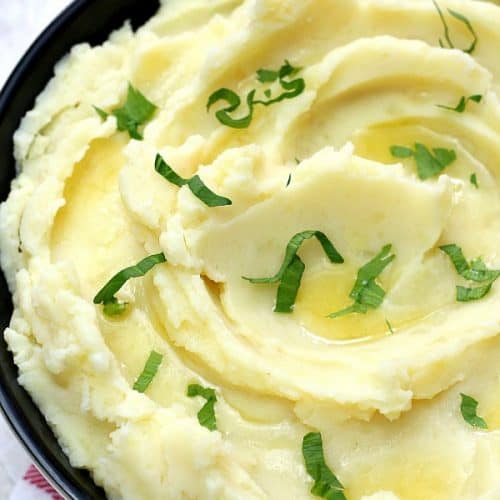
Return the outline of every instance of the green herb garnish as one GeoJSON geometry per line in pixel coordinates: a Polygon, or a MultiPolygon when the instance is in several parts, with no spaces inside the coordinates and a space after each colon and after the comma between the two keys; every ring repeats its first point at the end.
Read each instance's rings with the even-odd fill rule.
{"type": "Polygon", "coordinates": [[[266,89],[263,94],[269,99],[265,101],[255,99],[256,89],[251,90],[247,95],[246,100],[248,111],[246,115],[240,118],[235,118],[231,116],[241,105],[241,99],[236,92],[226,88],[221,88],[210,95],[207,104],[207,111],[209,111],[214,104],[220,101],[225,101],[227,106],[217,111],[215,115],[219,122],[224,125],[233,128],[239,129],[248,128],[252,122],[254,109],[254,105],[261,105],[268,106],[279,102],[285,99],[291,99],[301,94],[305,89],[305,83],[304,79],[300,78],[293,80],[287,80],[301,70],[301,68],[295,68],[287,60],[278,71],[265,69],[259,69],[257,72],[257,80],[261,83],[272,83],[278,81],[285,92],[274,98],[270,89],[266,89]]]}
{"type": "Polygon", "coordinates": [[[115,297],[109,302],[105,303],[103,306],[103,311],[105,315],[111,317],[115,316],[119,316],[124,313],[128,305],[128,302],[119,302],[115,297]]]}
{"type": "Polygon", "coordinates": [[[422,181],[440,174],[444,169],[456,160],[456,155],[455,151],[442,148],[437,148],[433,149],[433,154],[425,145],[416,142],[415,146],[415,150],[404,146],[392,146],[390,149],[392,156],[399,158],[405,158],[414,157],[417,165],[418,176],[422,181]]]}
{"type": "Polygon", "coordinates": [[[165,161],[158,153],[155,160],[155,170],[166,180],[179,187],[187,185],[193,194],[208,207],[216,207],[232,205],[232,201],[230,199],[217,195],[206,186],[198,175],[196,175],[189,179],[185,179],[178,175],[165,161]]]}
{"type": "MultiPolygon", "coordinates": [[[[157,108],[154,104],[149,101],[141,92],[136,89],[129,83],[128,88],[127,100],[123,106],[112,111],[111,115],[115,116],[117,121],[117,127],[119,131],[127,131],[130,137],[137,140],[142,140],[143,138],[138,128],[149,120],[153,115],[157,108]]],[[[96,106],[94,108],[101,118],[105,120],[110,114],[96,106]]]]}
{"type": "Polygon", "coordinates": [[[330,314],[328,317],[332,319],[354,313],[366,314],[369,309],[376,309],[383,303],[386,293],[376,282],[376,280],[390,263],[395,259],[395,254],[390,255],[392,245],[386,245],[376,257],[360,268],[357,274],[357,278],[353,288],[349,295],[354,301],[353,305],[340,311],[330,314]]]}
{"type": "Polygon", "coordinates": [[[292,178],[292,174],[290,173],[288,178],[287,180],[286,187],[287,187],[291,184],[292,178]]]}
{"type": "Polygon", "coordinates": [[[133,389],[141,393],[144,393],[154,378],[163,359],[163,356],[157,352],[153,350],[150,354],[142,372],[134,384],[133,389]]]}
{"type": "Polygon", "coordinates": [[[312,434],[312,432],[303,437],[302,452],[307,472],[315,482],[310,492],[314,495],[329,500],[346,500],[344,493],[344,487],[326,464],[324,456],[322,438],[321,433],[317,432],[312,434]]]}
{"type": "MultiPolygon", "coordinates": [[[[451,9],[447,9],[450,15],[465,25],[472,36],[473,40],[470,46],[466,49],[462,49],[463,52],[470,54],[472,54],[476,47],[478,42],[478,38],[476,33],[472,25],[468,19],[462,14],[458,12],[451,9]]],[[[434,0],[432,1],[438,13],[444,28],[445,40],[448,46],[447,48],[456,48],[451,39],[450,35],[450,31],[444,15],[438,3],[434,0]]],[[[439,40],[440,47],[445,48],[445,44],[441,38],[439,40]]]]}
{"type": "Polygon", "coordinates": [[[389,321],[389,320],[386,319],[385,321],[389,331],[391,335],[395,335],[393,334],[395,333],[391,324],[389,321]]]}
{"type": "Polygon", "coordinates": [[[392,156],[399,158],[408,158],[414,156],[414,151],[410,148],[403,146],[398,146],[396,145],[391,147],[390,149],[392,156]]]}
{"type": "Polygon", "coordinates": [[[486,281],[497,279],[500,275],[500,271],[494,270],[489,270],[485,265],[481,258],[474,259],[469,264],[464,256],[461,248],[454,244],[446,245],[442,246],[439,248],[449,256],[457,272],[463,277],[468,280],[483,283],[486,281]]]}
{"type": "Polygon", "coordinates": [[[479,189],[479,184],[478,182],[476,173],[473,173],[470,177],[470,183],[478,189],[479,189]]]}
{"type": "Polygon", "coordinates": [[[477,413],[478,402],[473,398],[465,394],[461,394],[461,413],[465,421],[474,427],[482,429],[486,429],[488,428],[487,424],[484,419],[478,416],[477,413]]]}
{"type": "Polygon", "coordinates": [[[93,106],[95,110],[102,120],[106,120],[108,118],[109,114],[100,108],[96,106],[93,106]]]}
{"type": "Polygon", "coordinates": [[[304,270],[304,264],[297,254],[300,247],[305,240],[315,237],[321,245],[330,262],[338,264],[342,264],[344,260],[325,234],[319,231],[304,231],[293,236],[287,246],[285,253],[285,257],[278,273],[271,277],[267,278],[255,278],[243,277],[243,279],[248,281],[253,284],[269,284],[280,283],[278,290],[276,304],[274,311],[281,313],[292,313],[294,305],[304,270]]]}
{"type": "Polygon", "coordinates": [[[269,99],[266,101],[255,100],[253,104],[260,104],[267,106],[277,103],[285,99],[291,99],[301,94],[305,89],[305,82],[302,78],[289,81],[284,79],[288,77],[292,77],[302,70],[302,68],[294,68],[286,59],[285,62],[278,72],[275,72],[271,70],[258,70],[258,79],[261,83],[274,82],[278,80],[281,86],[286,92],[284,92],[275,98],[269,99]],[[261,79],[263,72],[268,79],[264,80],[261,79]]]}
{"type": "Polygon", "coordinates": [[[198,413],[197,415],[199,423],[211,431],[216,430],[217,428],[214,406],[217,401],[215,390],[211,388],[205,388],[197,384],[192,384],[188,386],[187,396],[192,398],[199,396],[204,398],[206,402],[198,413]]]}
{"type": "Polygon", "coordinates": [[[284,60],[286,61],[278,71],[273,70],[261,69],[257,70],[257,79],[262,83],[272,83],[280,79],[285,78],[289,76],[293,76],[300,72],[302,68],[298,68],[294,67],[290,64],[288,60],[284,60]]]}
{"type": "Polygon", "coordinates": [[[276,299],[276,304],[274,312],[281,313],[292,313],[296,299],[302,278],[305,269],[305,265],[299,256],[295,255],[289,266],[285,269],[278,288],[276,299]]]}
{"type": "Polygon", "coordinates": [[[279,71],[262,69],[258,69],[260,70],[257,70],[257,80],[262,83],[272,83],[276,81],[279,77],[280,75],[279,71]]]}
{"type": "Polygon", "coordinates": [[[314,237],[316,237],[328,257],[332,263],[344,263],[344,260],[324,233],[320,231],[304,231],[293,236],[286,247],[285,257],[278,273],[271,277],[267,278],[252,278],[244,277],[242,278],[254,284],[264,284],[277,283],[281,280],[284,273],[294,258],[303,242],[314,237]]]}
{"type": "Polygon", "coordinates": [[[441,250],[448,255],[454,266],[458,274],[467,280],[482,284],[482,286],[473,288],[460,286],[457,286],[457,301],[462,302],[467,302],[479,300],[486,296],[490,291],[494,283],[500,276],[500,270],[489,270],[484,263],[481,258],[474,259],[470,263],[466,260],[460,247],[454,244],[440,246],[441,250]]]}
{"type": "Polygon", "coordinates": [[[476,103],[480,103],[482,100],[483,96],[481,95],[473,95],[468,97],[462,96],[458,104],[454,107],[452,107],[444,105],[437,105],[437,107],[447,110],[452,111],[459,113],[463,113],[466,109],[467,104],[471,101],[476,103]]]}
{"type": "Polygon", "coordinates": [[[253,116],[254,97],[256,90],[252,90],[247,96],[246,100],[248,108],[248,113],[246,116],[237,119],[230,116],[229,114],[237,110],[241,104],[241,98],[233,91],[226,88],[221,88],[211,95],[207,103],[207,112],[217,102],[222,100],[227,102],[228,106],[217,111],[215,115],[219,122],[229,127],[239,129],[248,128],[251,123],[253,116]]]}
{"type": "Polygon", "coordinates": [[[492,283],[474,288],[465,287],[461,286],[457,286],[457,301],[462,302],[468,302],[480,300],[486,296],[490,292],[492,287],[492,283]]]}
{"type": "Polygon", "coordinates": [[[128,305],[125,303],[121,303],[116,299],[115,295],[129,279],[133,278],[142,277],[154,267],[158,264],[166,262],[166,259],[163,253],[155,255],[148,256],[137,264],[122,270],[115,275],[110,280],[98,293],[93,300],[94,304],[104,304],[103,312],[111,316],[123,313],[128,305]]]}

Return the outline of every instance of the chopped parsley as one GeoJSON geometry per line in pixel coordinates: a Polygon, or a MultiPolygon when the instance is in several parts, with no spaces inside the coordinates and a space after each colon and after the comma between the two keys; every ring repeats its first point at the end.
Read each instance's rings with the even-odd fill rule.
{"type": "Polygon", "coordinates": [[[399,146],[395,145],[390,148],[390,149],[392,156],[399,158],[409,158],[413,156],[414,156],[414,151],[410,148],[403,146],[399,146]]]}
{"type": "MultiPolygon", "coordinates": [[[[458,12],[451,9],[447,9],[450,15],[456,19],[464,24],[469,32],[473,38],[471,45],[465,49],[461,49],[464,53],[472,54],[476,47],[478,42],[478,38],[476,33],[470,21],[462,14],[458,12]]],[[[447,47],[440,37],[439,42],[440,47],[445,48],[456,48],[450,37],[450,30],[442,10],[436,0],[433,0],[433,3],[438,13],[444,28],[444,34],[445,40],[447,47]]]]}
{"type": "Polygon", "coordinates": [[[232,205],[232,201],[230,199],[217,195],[207,187],[198,175],[196,175],[189,179],[185,179],[178,175],[165,161],[158,153],[155,160],[155,170],[165,179],[176,186],[180,187],[187,185],[193,194],[195,196],[206,205],[209,207],[216,207],[232,205]]]}
{"type": "Polygon", "coordinates": [[[139,131],[139,127],[147,122],[153,115],[157,108],[154,104],[149,101],[141,92],[136,89],[129,83],[128,88],[127,98],[125,103],[122,107],[114,109],[111,113],[109,113],[97,107],[94,108],[101,118],[105,120],[111,114],[116,118],[117,124],[118,131],[126,131],[132,139],[141,140],[144,138],[139,131]]]}
{"type": "Polygon", "coordinates": [[[305,463],[306,469],[308,473],[315,482],[310,492],[314,495],[329,500],[346,500],[344,493],[344,487],[335,475],[330,469],[326,463],[324,456],[322,438],[321,433],[317,432],[312,432],[303,437],[302,452],[305,463]]]}
{"type": "Polygon", "coordinates": [[[421,143],[415,143],[415,150],[407,147],[395,145],[390,148],[392,156],[399,158],[405,158],[414,157],[416,162],[418,175],[422,181],[441,174],[444,169],[455,161],[457,157],[455,151],[442,148],[436,148],[431,151],[421,143]]]}
{"type": "Polygon", "coordinates": [[[475,174],[474,172],[470,177],[470,183],[477,189],[479,189],[479,185],[476,172],[475,174]]]}
{"type": "Polygon", "coordinates": [[[255,99],[257,89],[251,90],[246,97],[246,102],[248,110],[246,115],[236,118],[232,115],[241,105],[242,101],[238,94],[231,89],[223,88],[219,89],[209,96],[207,104],[207,111],[210,111],[213,105],[221,101],[225,101],[228,105],[220,109],[214,114],[220,123],[231,128],[242,129],[249,127],[253,119],[254,107],[257,105],[269,106],[287,99],[291,99],[303,93],[305,89],[305,82],[303,78],[290,79],[302,69],[294,67],[287,61],[286,61],[278,71],[266,69],[259,69],[257,72],[257,80],[261,83],[273,83],[278,81],[284,92],[273,98],[271,89],[267,89],[263,92],[267,100],[263,100],[255,99]]]}
{"type": "Polygon", "coordinates": [[[103,305],[103,311],[105,315],[111,317],[115,316],[119,316],[124,313],[127,308],[128,303],[124,302],[119,302],[114,296],[111,300],[103,305]]]}
{"type": "Polygon", "coordinates": [[[487,424],[484,419],[478,416],[477,413],[478,402],[473,398],[465,394],[461,394],[461,408],[460,406],[461,413],[465,421],[474,427],[482,429],[486,429],[488,428],[487,424]]]}
{"type": "Polygon", "coordinates": [[[437,105],[437,107],[447,110],[452,111],[459,113],[464,113],[466,109],[467,104],[471,101],[477,103],[481,103],[483,96],[481,95],[472,95],[468,97],[462,96],[460,100],[456,106],[452,107],[444,105],[437,105]]]}
{"type": "Polygon", "coordinates": [[[209,111],[214,104],[222,100],[227,102],[227,106],[217,111],[215,115],[219,122],[224,125],[232,128],[241,129],[247,128],[250,126],[253,116],[254,98],[256,90],[250,91],[247,96],[246,101],[248,109],[248,114],[240,118],[233,118],[230,114],[238,109],[241,104],[241,98],[233,91],[226,88],[221,88],[211,95],[207,103],[207,111],[209,111]]]}
{"type": "Polygon", "coordinates": [[[117,300],[115,295],[129,279],[133,278],[142,277],[154,267],[158,264],[166,262],[166,259],[163,253],[148,256],[137,264],[122,270],[112,277],[108,282],[98,293],[93,300],[94,304],[102,304],[104,307],[103,312],[108,315],[117,315],[123,313],[126,309],[127,303],[122,303],[117,300]]]}
{"type": "Polygon", "coordinates": [[[149,386],[156,374],[161,363],[163,359],[163,356],[157,352],[153,350],[150,354],[147,360],[142,372],[134,384],[133,389],[143,394],[149,386]]]}
{"type": "Polygon", "coordinates": [[[217,400],[215,390],[211,388],[205,388],[198,384],[192,384],[188,386],[187,396],[191,398],[200,396],[206,400],[206,402],[197,414],[198,420],[201,425],[212,431],[217,429],[216,417],[214,407],[217,400]]]}
{"type": "Polygon", "coordinates": [[[446,253],[452,262],[458,274],[466,280],[481,284],[479,287],[471,287],[457,286],[457,292],[456,297],[458,302],[467,302],[479,300],[486,296],[490,291],[494,283],[500,276],[500,270],[489,270],[486,266],[481,258],[474,259],[469,263],[465,258],[461,248],[455,244],[450,244],[439,247],[445,253],[446,253]]]}
{"type": "Polygon", "coordinates": [[[286,91],[274,98],[270,98],[266,101],[255,100],[253,104],[260,104],[267,106],[280,102],[285,99],[291,99],[303,93],[305,89],[305,81],[301,78],[293,80],[286,80],[286,78],[291,78],[301,71],[302,68],[297,68],[292,66],[287,59],[277,73],[272,70],[260,70],[257,72],[258,76],[258,80],[262,83],[269,83],[279,81],[281,87],[286,91]],[[263,80],[261,79],[263,71],[267,76],[268,80],[263,80]]]}
{"type": "Polygon", "coordinates": [[[280,73],[279,71],[263,69],[259,69],[258,71],[257,69],[257,80],[262,83],[272,83],[276,81],[280,77],[280,73]]]}
{"type": "Polygon", "coordinates": [[[287,245],[283,262],[279,270],[274,276],[266,278],[255,278],[243,277],[243,279],[248,281],[253,284],[272,284],[279,283],[276,304],[274,311],[280,313],[292,313],[295,301],[300,285],[305,266],[297,253],[303,242],[314,237],[318,240],[331,263],[341,264],[345,261],[325,234],[319,231],[304,231],[293,236],[287,245]]]}
{"type": "Polygon", "coordinates": [[[392,326],[390,322],[386,319],[385,321],[389,331],[391,335],[394,335],[395,331],[394,331],[392,326]]]}
{"type": "Polygon", "coordinates": [[[278,289],[276,299],[276,303],[274,311],[278,313],[292,313],[296,299],[304,271],[305,271],[305,265],[299,256],[295,255],[290,263],[285,270],[282,276],[278,289]]]}
{"type": "Polygon", "coordinates": [[[394,254],[390,255],[392,245],[385,245],[379,254],[358,270],[356,281],[353,288],[350,293],[349,297],[353,299],[354,303],[350,306],[337,312],[332,313],[328,317],[333,319],[354,313],[366,314],[369,309],[376,309],[383,303],[386,293],[381,286],[376,283],[376,280],[390,263],[397,257],[394,254]]]}

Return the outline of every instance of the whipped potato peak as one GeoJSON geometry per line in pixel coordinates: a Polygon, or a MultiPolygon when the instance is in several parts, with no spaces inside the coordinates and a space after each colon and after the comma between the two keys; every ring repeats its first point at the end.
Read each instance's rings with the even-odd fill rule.
{"type": "Polygon", "coordinates": [[[500,8],[498,3],[478,0],[302,0],[164,0],[157,14],[134,33],[128,23],[100,46],[78,45],[55,67],[55,74],[14,136],[18,172],[8,199],[0,206],[0,261],[14,299],[14,314],[4,336],[19,368],[19,380],[41,409],[73,466],[88,469],[110,499],[307,499],[315,497],[355,500],[486,500],[500,497],[500,280],[500,59],[500,8]]]}

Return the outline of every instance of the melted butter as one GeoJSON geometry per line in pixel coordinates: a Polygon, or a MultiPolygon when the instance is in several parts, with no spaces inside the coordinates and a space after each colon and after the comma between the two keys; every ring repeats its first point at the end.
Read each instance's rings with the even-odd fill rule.
{"type": "Polygon", "coordinates": [[[98,316],[100,329],[106,344],[120,364],[122,369],[122,373],[129,383],[132,384],[139,374],[146,360],[154,346],[155,336],[146,323],[140,320],[140,316],[134,311],[134,307],[129,307],[126,313],[115,318],[110,318],[101,313],[98,316]]]}
{"type": "MultiPolygon", "coordinates": [[[[307,272],[304,276],[297,299],[294,313],[307,331],[330,340],[346,341],[380,337],[390,334],[385,318],[381,310],[371,310],[366,314],[351,314],[331,320],[328,315],[350,306],[353,300],[348,297],[356,278],[357,269],[349,265],[345,264],[341,266],[335,266],[313,272],[307,272]]],[[[394,330],[398,326],[391,323],[394,330]]]]}
{"type": "MultiPolygon", "coordinates": [[[[399,294],[392,299],[409,300],[411,307],[397,308],[393,310],[386,308],[384,304],[376,309],[371,309],[365,314],[354,313],[333,319],[328,317],[331,313],[340,311],[352,305],[353,301],[349,296],[356,279],[358,269],[349,264],[345,264],[341,266],[330,266],[306,272],[303,278],[296,302],[294,314],[303,327],[311,334],[332,341],[346,342],[370,340],[396,334],[424,320],[440,309],[443,304],[439,300],[417,303],[410,298],[420,292],[418,287],[407,297],[399,294]]],[[[390,285],[384,281],[384,276],[377,281],[388,294],[390,290],[390,285]]]]}
{"type": "Polygon", "coordinates": [[[441,136],[430,130],[421,126],[409,124],[402,121],[397,121],[378,126],[368,128],[360,130],[354,134],[352,141],[355,147],[355,153],[360,156],[375,161],[386,164],[392,164],[401,162],[407,165],[412,165],[415,169],[415,160],[411,158],[406,159],[393,157],[389,148],[396,145],[409,147],[414,149],[414,144],[418,142],[423,144],[430,149],[437,148],[447,148],[454,149],[454,143],[445,137],[441,136]]]}
{"type": "Polygon", "coordinates": [[[119,173],[125,161],[122,152],[127,140],[125,134],[117,134],[110,138],[93,141],[83,159],[75,166],[71,177],[67,180],[64,193],[65,206],[60,209],[55,219],[51,234],[51,246],[52,260],[72,262],[79,275],[83,293],[94,294],[109,277],[109,273],[127,265],[136,258],[143,255],[144,250],[140,248],[133,234],[131,224],[127,217],[117,185],[119,173]]]}
{"type": "MultiPolygon", "coordinates": [[[[51,244],[56,258],[63,253],[76,237],[75,230],[81,234],[85,230],[85,236],[90,237],[94,233],[96,244],[103,240],[101,235],[91,229],[95,221],[92,217],[84,217],[110,204],[111,198],[117,197],[117,176],[124,162],[122,151],[126,142],[123,135],[117,134],[111,138],[94,140],[83,159],[75,165],[72,176],[68,180],[65,187],[64,196],[66,204],[58,213],[53,227],[51,244]]],[[[91,245],[94,241],[86,242],[91,245]]]]}
{"type": "Polygon", "coordinates": [[[350,481],[349,485],[346,489],[346,497],[354,500],[360,499],[365,495],[369,495],[379,491],[393,492],[400,500],[422,500],[455,498],[452,493],[456,490],[457,479],[459,475],[457,470],[453,468],[453,457],[444,452],[440,454],[433,450],[432,454],[426,455],[424,450],[413,450],[410,456],[397,454],[383,460],[383,464],[372,461],[357,470],[357,480],[350,481]]]}
{"type": "Polygon", "coordinates": [[[287,419],[293,419],[293,412],[292,403],[284,399],[261,396],[252,392],[226,388],[223,391],[225,402],[238,412],[244,419],[254,422],[259,422],[268,424],[279,423],[287,419]]]}

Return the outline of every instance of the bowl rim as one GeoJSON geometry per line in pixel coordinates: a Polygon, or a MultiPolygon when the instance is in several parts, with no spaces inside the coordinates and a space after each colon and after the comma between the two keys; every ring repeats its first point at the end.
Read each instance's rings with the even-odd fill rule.
{"type": "MultiPolygon", "coordinates": [[[[26,50],[7,78],[0,92],[0,118],[7,114],[8,104],[16,94],[18,82],[29,78],[31,68],[40,54],[44,52],[57,34],[59,30],[71,20],[77,17],[87,4],[89,0],[74,0],[65,7],[40,33],[26,50]]],[[[39,471],[56,492],[63,498],[71,500],[80,500],[70,483],[57,472],[54,466],[33,439],[29,437],[29,433],[13,412],[11,398],[3,384],[0,384],[0,412],[18,442],[25,450],[39,471]]]]}

